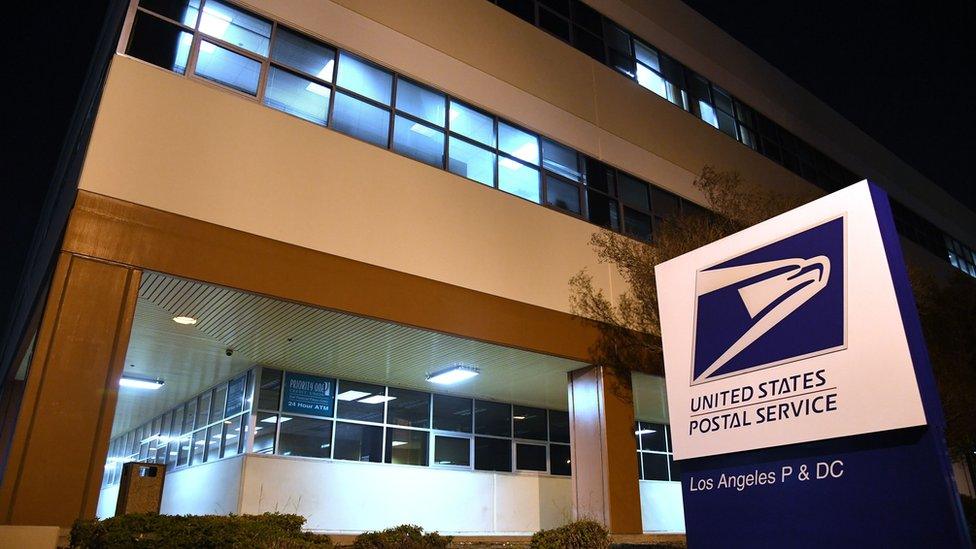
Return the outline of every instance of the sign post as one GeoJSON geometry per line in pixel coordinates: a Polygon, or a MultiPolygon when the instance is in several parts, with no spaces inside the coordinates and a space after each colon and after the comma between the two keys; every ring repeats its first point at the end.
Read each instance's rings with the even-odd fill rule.
{"type": "Polygon", "coordinates": [[[883,191],[864,181],[662,264],[656,268],[674,457],[680,465],[688,540],[690,547],[971,547],[944,440],[944,420],[888,201],[883,191]]]}

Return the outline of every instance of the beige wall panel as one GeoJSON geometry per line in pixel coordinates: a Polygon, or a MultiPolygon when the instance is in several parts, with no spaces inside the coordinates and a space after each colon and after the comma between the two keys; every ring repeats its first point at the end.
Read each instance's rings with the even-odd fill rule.
{"type": "Polygon", "coordinates": [[[560,311],[568,310],[568,279],[581,268],[589,269],[599,287],[608,287],[609,267],[598,264],[587,243],[595,226],[264,107],[214,87],[175,76],[135,60],[118,56],[114,61],[80,185],[90,191],[336,255],[560,311]]]}

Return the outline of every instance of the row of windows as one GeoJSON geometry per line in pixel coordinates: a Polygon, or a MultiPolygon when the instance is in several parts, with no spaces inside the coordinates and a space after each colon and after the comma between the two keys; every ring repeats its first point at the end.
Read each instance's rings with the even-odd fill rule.
{"type": "Polygon", "coordinates": [[[356,56],[218,0],[186,0],[182,1],[140,0],[126,50],[131,55],[181,74],[190,74],[246,94],[268,106],[503,191],[648,241],[659,219],[697,207],[668,192],[571,149],[356,56]]]}
{"type": "MultiPolygon", "coordinates": [[[[489,0],[505,10],[563,40],[601,63],[605,64],[742,143],[827,191],[832,192],[857,181],[859,177],[763,115],[742,102],[723,89],[623,28],[579,0],[489,0]]],[[[901,233],[964,272],[976,278],[976,263],[970,250],[915,214],[906,210],[898,224],[901,233]],[[911,216],[917,217],[922,223],[906,220],[911,216]]]]}
{"type": "Polygon", "coordinates": [[[638,421],[635,425],[635,432],[638,454],[638,471],[640,480],[680,481],[680,472],[677,465],[673,459],[673,452],[671,441],[670,427],[665,424],[638,421]]]}
{"type": "Polygon", "coordinates": [[[253,372],[247,372],[209,389],[132,430],[115,437],[110,443],[103,484],[117,484],[121,475],[122,463],[130,461],[165,463],[171,470],[233,456],[245,452],[254,379],[253,372]]]}
{"type": "Polygon", "coordinates": [[[253,452],[260,453],[406,465],[449,467],[490,471],[532,471],[563,475],[571,474],[569,417],[567,412],[342,380],[319,378],[312,380],[336,389],[316,403],[319,414],[290,414],[283,385],[288,382],[281,370],[261,368],[253,452]]]}

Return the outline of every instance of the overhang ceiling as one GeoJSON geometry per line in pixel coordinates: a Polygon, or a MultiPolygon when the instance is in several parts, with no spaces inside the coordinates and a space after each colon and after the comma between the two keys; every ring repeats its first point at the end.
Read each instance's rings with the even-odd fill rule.
{"type": "Polygon", "coordinates": [[[155,392],[121,389],[113,431],[118,434],[136,426],[201,391],[255,364],[353,380],[490,399],[563,410],[567,409],[567,372],[586,365],[580,362],[313,307],[147,271],[143,276],[126,361],[126,374],[164,379],[164,387],[155,392]],[[458,363],[480,368],[481,375],[453,387],[434,386],[424,379],[428,373],[458,363]],[[176,316],[189,316],[200,320],[195,326],[181,326],[171,320],[176,316]],[[233,349],[233,356],[226,356],[226,349],[233,349]]]}

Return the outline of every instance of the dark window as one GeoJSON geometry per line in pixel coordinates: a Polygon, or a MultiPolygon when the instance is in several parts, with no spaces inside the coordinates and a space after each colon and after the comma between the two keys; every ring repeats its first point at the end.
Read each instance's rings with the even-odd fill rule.
{"type": "Polygon", "coordinates": [[[274,453],[274,443],[277,426],[278,416],[274,414],[262,413],[258,413],[256,417],[256,421],[254,437],[253,450],[256,453],[274,453]]]}
{"type": "Polygon", "coordinates": [[[402,429],[388,428],[386,435],[386,463],[427,466],[428,462],[428,448],[429,432],[421,431],[402,429]]]}
{"type": "Polygon", "coordinates": [[[557,444],[550,444],[550,473],[554,475],[563,475],[567,476],[571,475],[571,453],[569,445],[557,444]]]}
{"type": "Polygon", "coordinates": [[[434,464],[443,465],[470,466],[470,439],[438,435],[435,435],[434,448],[434,464]]]}
{"type": "Polygon", "coordinates": [[[620,226],[617,202],[598,192],[592,190],[588,190],[587,195],[589,220],[598,225],[614,230],[619,230],[620,226]]]}
{"type": "Polygon", "coordinates": [[[513,406],[512,410],[512,414],[515,438],[542,440],[547,440],[547,414],[545,409],[520,406],[513,406]]]}
{"type": "Polygon", "coordinates": [[[331,456],[332,421],[300,417],[281,416],[279,446],[276,453],[282,455],[327,458],[331,456]]]}
{"type": "Polygon", "coordinates": [[[568,42],[570,41],[570,25],[569,21],[549,10],[540,6],[539,11],[538,26],[554,35],[561,40],[568,42]]]}
{"type": "Polygon", "coordinates": [[[500,439],[481,437],[475,437],[475,470],[502,471],[507,471],[512,471],[511,440],[507,439],[500,439]]]}
{"type": "Polygon", "coordinates": [[[511,422],[511,405],[507,404],[487,401],[475,400],[475,433],[478,434],[508,437],[512,437],[511,422]]]}
{"type": "Polygon", "coordinates": [[[602,36],[602,32],[603,19],[601,14],[580,0],[572,0],[572,19],[574,23],[584,28],[590,32],[598,36],[602,36]]]}
{"type": "Polygon", "coordinates": [[[549,410],[549,440],[555,442],[559,442],[570,443],[570,433],[569,416],[568,412],[549,410]]]}
{"type": "Polygon", "coordinates": [[[669,470],[668,455],[644,452],[641,452],[641,459],[643,467],[643,471],[642,480],[661,480],[665,481],[669,480],[669,470]]]}
{"type": "Polygon", "coordinates": [[[387,400],[384,386],[357,382],[339,381],[337,392],[337,418],[382,423],[384,419],[384,404],[387,400]]]}
{"type": "Polygon", "coordinates": [[[624,208],[625,226],[625,233],[636,238],[647,240],[651,239],[651,219],[649,215],[629,208],[624,208]]]}
{"type": "Polygon", "coordinates": [[[281,370],[266,368],[261,368],[258,402],[258,409],[278,410],[280,399],[281,384],[282,374],[281,370]]]}
{"type": "Polygon", "coordinates": [[[422,428],[429,428],[429,422],[431,395],[428,393],[404,389],[399,389],[390,387],[387,395],[394,398],[388,402],[387,418],[386,423],[392,425],[397,425],[422,428]]]}
{"type": "Polygon", "coordinates": [[[139,5],[141,7],[191,27],[195,27],[198,14],[198,10],[199,2],[194,0],[140,0],[139,5]]]}
{"type": "Polygon", "coordinates": [[[472,433],[472,400],[467,398],[434,394],[433,399],[433,429],[468,433],[472,433]]]}
{"type": "Polygon", "coordinates": [[[541,471],[547,471],[547,449],[546,445],[541,445],[518,443],[516,445],[516,469],[520,470],[541,471]]]}
{"type": "Polygon", "coordinates": [[[542,139],[542,162],[545,169],[577,182],[581,179],[581,174],[579,168],[578,156],[576,151],[562,145],[546,139],[542,139]]]}
{"type": "Polygon", "coordinates": [[[181,74],[185,74],[192,38],[192,34],[186,32],[177,26],[142,12],[137,12],[134,20],[129,43],[126,53],[155,65],[181,74]]]}
{"type": "Polygon", "coordinates": [[[382,462],[383,435],[383,427],[375,426],[338,422],[335,426],[335,436],[333,454],[333,459],[370,462],[382,462]]]}
{"type": "Polygon", "coordinates": [[[668,192],[651,186],[651,202],[652,210],[656,216],[667,218],[676,217],[680,212],[680,201],[678,197],[668,192]]]}
{"type": "Polygon", "coordinates": [[[668,460],[670,471],[670,480],[675,481],[681,481],[681,476],[680,467],[679,463],[674,461],[673,456],[669,455],[668,460]]]}
{"type": "Polygon", "coordinates": [[[579,26],[574,26],[573,44],[577,49],[601,63],[605,63],[606,55],[603,41],[596,35],[591,34],[579,26]]]}
{"type": "Polygon", "coordinates": [[[534,18],[534,2],[523,0],[496,0],[496,4],[503,9],[524,20],[534,25],[535,16],[534,18]]]}
{"type": "Polygon", "coordinates": [[[611,48],[627,56],[632,55],[630,34],[609,20],[604,20],[604,34],[607,45],[611,48]]]}
{"type": "Polygon", "coordinates": [[[649,210],[649,186],[645,183],[623,173],[619,173],[618,176],[620,193],[619,197],[625,205],[634,207],[643,210],[649,210]]]}
{"type": "Polygon", "coordinates": [[[600,190],[611,195],[616,195],[616,189],[613,169],[602,163],[594,159],[586,157],[586,182],[587,186],[600,190]]]}
{"type": "Polygon", "coordinates": [[[649,450],[665,452],[668,451],[666,440],[666,430],[663,424],[643,422],[638,422],[637,432],[640,439],[640,446],[642,450],[649,450]]]}
{"type": "Polygon", "coordinates": [[[383,109],[339,92],[336,96],[333,108],[333,126],[336,130],[356,138],[385,148],[388,144],[388,134],[390,119],[389,113],[383,109]]]}
{"type": "Polygon", "coordinates": [[[566,18],[570,18],[570,4],[569,0],[539,0],[539,4],[547,7],[566,18]]]}
{"type": "Polygon", "coordinates": [[[580,188],[575,184],[562,180],[555,176],[546,174],[546,200],[547,204],[576,214],[582,214],[580,200],[580,188]]]}

